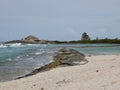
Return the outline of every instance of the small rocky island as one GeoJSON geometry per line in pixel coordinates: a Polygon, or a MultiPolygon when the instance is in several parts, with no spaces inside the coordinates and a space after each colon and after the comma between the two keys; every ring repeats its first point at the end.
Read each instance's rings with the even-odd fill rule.
{"type": "Polygon", "coordinates": [[[4,43],[17,43],[30,44],[50,44],[48,43],[53,44],[54,42],[53,41],[45,40],[41,40],[37,37],[33,35],[30,35],[26,37],[21,39],[22,40],[14,40],[6,42],[4,43]]]}

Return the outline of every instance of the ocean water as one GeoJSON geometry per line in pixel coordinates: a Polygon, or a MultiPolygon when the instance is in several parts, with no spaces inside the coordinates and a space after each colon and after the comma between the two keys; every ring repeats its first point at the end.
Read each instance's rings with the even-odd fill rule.
{"type": "Polygon", "coordinates": [[[120,55],[120,45],[118,44],[25,44],[18,43],[14,44],[0,44],[0,82],[2,82],[15,79],[16,78],[22,76],[31,72],[35,69],[45,65],[53,61],[53,57],[57,51],[58,50],[61,48],[71,48],[79,51],[83,53],[87,56],[88,55],[106,55],[115,54],[120,55]]]}

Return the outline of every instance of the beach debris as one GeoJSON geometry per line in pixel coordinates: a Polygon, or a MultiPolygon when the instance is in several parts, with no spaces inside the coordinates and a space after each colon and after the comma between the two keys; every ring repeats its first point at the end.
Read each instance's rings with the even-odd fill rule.
{"type": "Polygon", "coordinates": [[[63,79],[63,80],[56,82],[56,85],[60,87],[62,85],[64,85],[70,83],[70,81],[68,80],[63,79]]]}
{"type": "Polygon", "coordinates": [[[44,88],[41,88],[41,90],[44,90],[44,88]]]}
{"type": "Polygon", "coordinates": [[[96,70],[96,72],[99,72],[99,70],[96,70]]]}
{"type": "Polygon", "coordinates": [[[36,84],[32,85],[35,86],[36,86],[36,84]]]}
{"type": "Polygon", "coordinates": [[[56,84],[67,83],[70,81],[68,80],[64,80],[66,79],[56,82],[56,84]]]}

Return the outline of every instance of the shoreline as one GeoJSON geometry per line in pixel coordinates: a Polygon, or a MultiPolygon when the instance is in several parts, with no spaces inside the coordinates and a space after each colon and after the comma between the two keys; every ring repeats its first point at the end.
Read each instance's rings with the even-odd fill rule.
{"type": "Polygon", "coordinates": [[[119,61],[120,55],[99,55],[97,56],[93,56],[87,57],[85,58],[89,61],[88,63],[84,65],[80,65],[67,67],[60,67],[49,70],[50,71],[41,72],[31,76],[19,79],[6,82],[0,83],[0,86],[1,90],[105,90],[117,90],[120,88],[119,83],[120,85],[120,75],[119,77],[120,71],[119,67],[120,65],[120,59],[119,61]]]}
{"type": "MultiPolygon", "coordinates": [[[[31,72],[22,76],[20,76],[12,80],[15,80],[24,78],[35,75],[39,73],[46,72],[53,69],[61,67],[72,67],[68,65],[61,65],[47,69],[47,70],[43,67],[45,67],[49,65],[54,63],[55,62],[50,62],[52,63],[49,63],[41,67],[35,69],[31,72]]],[[[109,55],[104,54],[106,55],[88,55],[84,58],[88,58],[89,60],[89,57],[100,56],[107,56],[109,55]]],[[[118,55],[114,55],[115,56],[119,56],[119,53],[118,55]]],[[[108,56],[112,56],[112,55],[111,55],[108,56]]],[[[10,81],[12,81],[11,79],[10,81]]],[[[88,61],[88,63],[89,63],[89,62],[88,61]]],[[[82,65],[82,64],[81,63],[81,65],[82,65]]],[[[84,65],[84,64],[83,63],[83,65],[84,65]]],[[[1,81],[1,83],[2,83],[2,82],[1,81]]]]}

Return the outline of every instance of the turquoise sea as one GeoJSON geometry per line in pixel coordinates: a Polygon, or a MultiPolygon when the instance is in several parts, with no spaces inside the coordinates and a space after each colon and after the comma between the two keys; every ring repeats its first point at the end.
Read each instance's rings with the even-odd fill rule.
{"type": "Polygon", "coordinates": [[[23,44],[19,43],[13,44],[2,44],[1,42],[0,47],[0,82],[2,82],[15,79],[16,78],[22,76],[31,72],[35,69],[40,67],[53,61],[54,52],[61,48],[71,48],[79,51],[83,53],[87,56],[88,55],[111,55],[115,54],[116,55],[120,55],[120,44],[23,44]]]}

